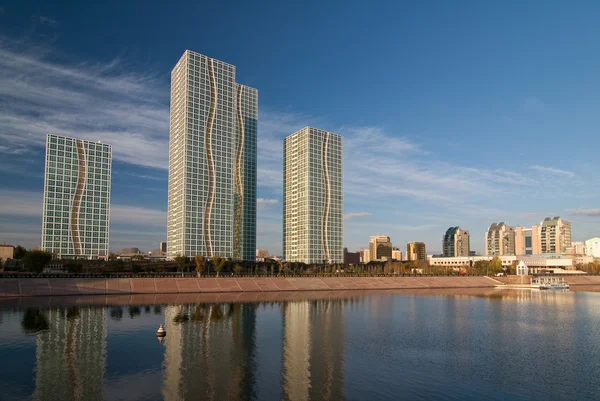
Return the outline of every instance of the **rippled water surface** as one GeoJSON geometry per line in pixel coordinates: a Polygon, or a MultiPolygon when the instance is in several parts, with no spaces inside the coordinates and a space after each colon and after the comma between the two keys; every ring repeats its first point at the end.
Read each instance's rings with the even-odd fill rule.
{"type": "Polygon", "coordinates": [[[42,306],[31,303],[0,303],[0,400],[7,400],[411,400],[600,400],[600,293],[579,292],[551,293],[523,291],[499,292],[488,290],[478,293],[449,295],[392,293],[378,293],[331,296],[326,299],[282,301],[257,303],[171,303],[158,301],[152,305],[113,305],[109,297],[107,305],[89,305],[85,298],[67,300],[64,305],[42,306]],[[164,324],[168,334],[161,344],[154,335],[159,324],[164,324]]]}

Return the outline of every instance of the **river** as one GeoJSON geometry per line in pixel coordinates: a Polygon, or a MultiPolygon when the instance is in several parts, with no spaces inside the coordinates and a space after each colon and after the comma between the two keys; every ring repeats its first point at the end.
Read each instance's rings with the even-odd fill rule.
{"type": "Polygon", "coordinates": [[[595,400],[600,395],[600,292],[545,292],[526,290],[484,290],[440,295],[434,291],[415,293],[406,292],[360,293],[302,300],[302,293],[292,300],[245,303],[174,303],[158,300],[152,304],[119,304],[87,305],[84,297],[50,306],[0,304],[0,400],[22,400],[293,400],[595,400]],[[168,333],[162,342],[154,335],[160,323],[168,333]]]}

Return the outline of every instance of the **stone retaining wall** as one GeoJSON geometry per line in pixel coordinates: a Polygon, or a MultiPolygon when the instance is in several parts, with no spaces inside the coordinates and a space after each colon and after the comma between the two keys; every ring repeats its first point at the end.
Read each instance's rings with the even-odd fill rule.
{"type": "Polygon", "coordinates": [[[307,278],[298,277],[282,278],[224,278],[132,278],[86,279],[64,278],[36,279],[0,279],[0,297],[62,296],[71,295],[99,295],[212,293],[307,291],[368,290],[461,288],[479,288],[492,287],[502,283],[489,277],[343,277],[307,278]]]}

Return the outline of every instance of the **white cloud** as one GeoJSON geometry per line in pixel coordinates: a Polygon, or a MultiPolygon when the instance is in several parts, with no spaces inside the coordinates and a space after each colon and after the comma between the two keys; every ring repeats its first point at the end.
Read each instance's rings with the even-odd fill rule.
{"type": "Polygon", "coordinates": [[[544,173],[548,173],[561,176],[568,177],[575,177],[575,173],[565,170],[537,165],[532,165],[528,168],[544,173]]]}
{"type": "Polygon", "coordinates": [[[345,213],[344,215],[344,219],[350,219],[364,217],[371,216],[372,214],[373,213],[365,212],[352,212],[348,213],[345,213]]]}
{"type": "Polygon", "coordinates": [[[273,199],[257,198],[257,205],[260,206],[267,206],[279,204],[277,199],[273,199]]]}
{"type": "Polygon", "coordinates": [[[569,209],[568,211],[570,214],[577,215],[592,217],[600,217],[600,209],[569,209]]]}
{"type": "Polygon", "coordinates": [[[163,169],[168,168],[168,140],[169,130],[168,89],[167,82],[153,75],[131,74],[131,69],[118,60],[105,64],[49,61],[50,49],[39,48],[27,43],[10,43],[5,39],[0,39],[0,139],[6,148],[21,149],[33,146],[44,147],[46,133],[52,133],[113,144],[113,158],[122,162],[163,169]]]}
{"type": "Polygon", "coordinates": [[[57,25],[58,22],[55,20],[51,18],[44,16],[34,16],[31,18],[35,21],[40,23],[41,24],[51,26],[51,27],[57,25]]]}

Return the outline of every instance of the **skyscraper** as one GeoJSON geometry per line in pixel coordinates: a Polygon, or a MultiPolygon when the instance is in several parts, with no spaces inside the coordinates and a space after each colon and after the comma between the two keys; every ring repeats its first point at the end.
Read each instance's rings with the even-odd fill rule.
{"type": "Polygon", "coordinates": [[[458,257],[462,256],[467,257],[469,256],[470,246],[470,235],[468,231],[460,229],[460,227],[450,227],[446,232],[443,238],[443,245],[442,243],[444,257],[458,257]]]}
{"type": "Polygon", "coordinates": [[[516,255],[515,246],[515,239],[516,239],[514,227],[508,226],[503,222],[491,224],[486,233],[485,244],[486,242],[486,256],[516,255]]]}
{"type": "Polygon", "coordinates": [[[167,247],[169,256],[220,256],[243,260],[254,260],[256,245],[256,151],[258,108],[258,93],[256,89],[235,83],[235,66],[186,50],[173,70],[171,76],[171,91],[167,247]]]}
{"type": "Polygon", "coordinates": [[[95,259],[107,258],[108,254],[112,150],[111,145],[47,134],[46,145],[42,239],[42,249],[55,254],[60,258],[95,259]]]}
{"type": "Polygon", "coordinates": [[[283,181],[284,185],[283,206],[283,248],[284,258],[288,261],[310,263],[343,263],[343,241],[342,136],[310,127],[306,127],[285,138],[284,142],[283,181]]]}
{"type": "Polygon", "coordinates": [[[536,255],[541,253],[540,227],[535,225],[530,228],[518,227],[515,230],[515,251],[516,255],[536,255]]]}

